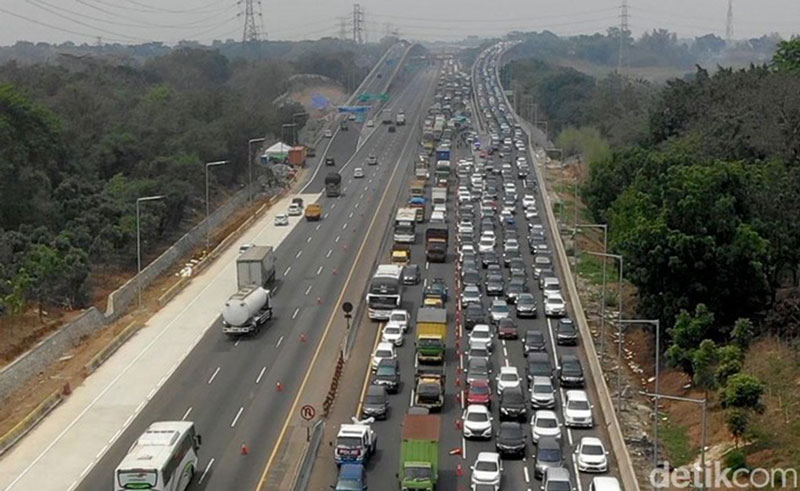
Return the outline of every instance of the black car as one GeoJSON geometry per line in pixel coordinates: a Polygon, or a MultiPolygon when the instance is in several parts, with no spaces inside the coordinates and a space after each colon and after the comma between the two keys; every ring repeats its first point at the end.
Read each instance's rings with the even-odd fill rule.
{"type": "Polygon", "coordinates": [[[525,276],[526,274],[526,267],[524,261],[520,258],[518,259],[512,259],[508,266],[511,273],[513,276],[515,273],[519,273],[525,276]]]}
{"type": "Polygon", "coordinates": [[[494,251],[490,251],[481,254],[481,260],[483,268],[487,268],[491,264],[500,264],[498,254],[494,251]]]}
{"type": "Polygon", "coordinates": [[[537,306],[536,301],[533,295],[529,293],[524,293],[517,296],[517,299],[515,305],[516,316],[519,318],[526,317],[537,317],[537,306]]]}
{"type": "Polygon", "coordinates": [[[543,332],[538,330],[527,330],[522,340],[524,351],[524,356],[528,356],[529,353],[534,352],[542,352],[546,350],[546,341],[543,332]]]}
{"type": "Polygon", "coordinates": [[[469,270],[465,270],[462,277],[462,280],[464,287],[469,286],[475,286],[480,289],[481,278],[479,272],[475,269],[471,269],[469,270]]]}
{"type": "Polygon", "coordinates": [[[560,358],[559,380],[562,387],[575,387],[580,388],[584,386],[584,375],[580,361],[575,355],[565,355],[560,358]]]}
{"type": "Polygon", "coordinates": [[[331,166],[335,165],[335,161],[333,157],[326,157],[325,160],[325,165],[327,166],[331,166]]]}
{"type": "Polygon", "coordinates": [[[368,387],[364,399],[362,406],[362,417],[366,418],[371,417],[378,419],[386,419],[389,405],[386,387],[381,385],[373,384],[368,387]]]}
{"type": "Polygon", "coordinates": [[[519,295],[523,293],[528,293],[528,288],[526,282],[515,277],[509,284],[505,291],[505,296],[508,304],[515,304],[519,295]]]}
{"type": "Polygon", "coordinates": [[[397,359],[382,359],[379,363],[377,367],[373,384],[385,386],[388,393],[398,393],[400,378],[399,364],[397,359]]]}
{"type": "Polygon", "coordinates": [[[526,360],[526,376],[530,384],[535,376],[544,376],[549,378],[553,378],[553,370],[550,358],[546,352],[534,352],[529,355],[526,360]]]}
{"type": "Polygon", "coordinates": [[[529,174],[529,170],[527,166],[519,166],[517,170],[517,175],[519,179],[525,179],[529,174]]]}
{"type": "Polygon", "coordinates": [[[489,296],[503,296],[504,292],[504,283],[501,277],[493,276],[488,278],[487,277],[486,288],[486,294],[489,296]]]}
{"type": "Polygon", "coordinates": [[[532,254],[536,253],[544,247],[547,247],[547,243],[545,238],[543,235],[535,234],[531,234],[528,239],[529,249],[532,254]]]}
{"type": "Polygon", "coordinates": [[[484,309],[481,305],[474,303],[470,303],[464,310],[464,325],[467,330],[471,330],[476,324],[488,324],[487,319],[487,315],[484,309]]]}
{"type": "Polygon", "coordinates": [[[418,265],[414,264],[410,264],[403,267],[402,278],[403,284],[408,285],[415,285],[419,283],[420,279],[420,269],[418,265]]]}
{"type": "Polygon", "coordinates": [[[500,396],[500,421],[525,419],[527,415],[527,401],[521,386],[505,388],[500,396]]]}
{"type": "Polygon", "coordinates": [[[568,318],[560,318],[557,324],[556,331],[556,340],[558,345],[576,345],[578,340],[578,333],[577,326],[568,318]]]}
{"type": "Polygon", "coordinates": [[[523,426],[518,422],[507,421],[500,423],[496,438],[496,448],[501,457],[512,456],[523,458],[525,457],[526,443],[526,435],[523,426]]]}
{"type": "Polygon", "coordinates": [[[391,133],[395,133],[396,131],[396,127],[393,125],[392,125],[388,127],[388,132],[391,133]]]}
{"type": "MultiPolygon", "coordinates": [[[[513,262],[517,261],[522,262],[523,260],[520,251],[509,251],[503,253],[503,258],[504,266],[509,267],[513,262]]],[[[509,237],[509,233],[505,233],[507,240],[509,237]]]]}

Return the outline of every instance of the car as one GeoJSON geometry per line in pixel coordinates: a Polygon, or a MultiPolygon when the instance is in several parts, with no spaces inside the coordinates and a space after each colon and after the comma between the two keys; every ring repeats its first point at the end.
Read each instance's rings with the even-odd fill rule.
{"type": "Polygon", "coordinates": [[[327,166],[331,166],[335,165],[335,159],[332,157],[326,157],[325,160],[325,165],[327,166]]]}
{"type": "Polygon", "coordinates": [[[473,268],[466,268],[466,267],[462,269],[462,282],[465,289],[469,287],[474,287],[480,291],[481,278],[480,274],[477,269],[473,268]]]}
{"type": "Polygon", "coordinates": [[[547,409],[554,408],[556,403],[555,390],[552,380],[549,376],[534,376],[529,385],[530,389],[530,398],[531,404],[534,409],[547,409]]]}
{"type": "Polygon", "coordinates": [[[563,466],[563,453],[560,442],[554,438],[550,437],[541,437],[538,442],[536,449],[536,457],[534,467],[534,478],[541,479],[547,468],[558,468],[563,466]]]}
{"type": "Polygon", "coordinates": [[[491,439],[493,428],[493,418],[489,409],[484,405],[468,405],[462,416],[462,433],[465,439],[491,439]]]}
{"type": "Polygon", "coordinates": [[[496,437],[496,448],[501,457],[512,456],[524,458],[526,449],[526,437],[525,432],[522,426],[519,422],[507,422],[500,423],[496,437]]]}
{"type": "Polygon", "coordinates": [[[543,270],[552,270],[552,258],[546,255],[537,255],[534,259],[533,267],[534,277],[538,279],[541,274],[543,270]]]}
{"type": "Polygon", "coordinates": [[[534,415],[531,421],[531,433],[534,444],[537,444],[541,438],[553,438],[560,441],[562,436],[562,426],[555,411],[551,410],[537,410],[534,415]]]}
{"type": "Polygon", "coordinates": [[[492,334],[488,325],[484,324],[478,324],[474,326],[469,334],[469,347],[483,347],[489,351],[492,352],[493,341],[492,334]]]}
{"type": "Polygon", "coordinates": [[[491,401],[492,391],[489,382],[486,380],[476,380],[468,385],[465,398],[465,403],[470,405],[481,404],[491,408],[491,401]]]}
{"type": "Polygon", "coordinates": [[[532,383],[533,378],[537,376],[544,376],[552,379],[553,375],[553,370],[551,361],[549,355],[545,352],[532,352],[526,359],[526,376],[529,383],[532,383]]]}
{"type": "Polygon", "coordinates": [[[448,301],[448,288],[446,284],[442,278],[436,278],[425,286],[423,295],[426,297],[431,296],[439,296],[442,300],[443,303],[448,301]]]}
{"type": "Polygon", "coordinates": [[[500,372],[496,378],[496,388],[498,394],[502,394],[503,391],[508,389],[521,387],[521,380],[517,368],[514,366],[504,366],[500,368],[500,372]]]}
{"type": "Polygon", "coordinates": [[[366,163],[368,164],[366,165],[377,165],[378,161],[376,156],[373,154],[369,154],[371,155],[368,155],[366,163]]]}
{"type": "Polygon", "coordinates": [[[503,468],[500,455],[494,452],[479,452],[472,466],[470,466],[471,473],[471,484],[475,485],[482,484],[501,486],[503,468]]]}
{"type": "Polygon", "coordinates": [[[387,389],[382,385],[368,385],[362,405],[362,418],[368,418],[373,417],[376,419],[386,419],[387,417],[389,403],[387,393],[387,389]]]}
{"type": "Polygon", "coordinates": [[[501,276],[491,276],[487,277],[486,286],[486,295],[495,297],[503,296],[504,292],[504,284],[501,276]]]}
{"type": "Polygon", "coordinates": [[[519,243],[517,239],[513,238],[507,238],[504,243],[503,248],[504,246],[504,252],[518,252],[520,249],[519,243]]]}
{"type": "Polygon", "coordinates": [[[303,211],[303,210],[302,206],[296,203],[291,203],[288,208],[288,212],[287,212],[289,216],[298,216],[302,215],[303,211]]]}
{"type": "Polygon", "coordinates": [[[471,303],[481,303],[481,296],[480,289],[475,285],[466,285],[462,292],[461,299],[461,303],[462,307],[467,305],[471,303]]]}
{"type": "Polygon", "coordinates": [[[523,278],[519,277],[515,277],[511,279],[511,280],[505,290],[505,299],[508,304],[515,304],[517,299],[520,294],[528,292],[527,282],[523,278]]]}
{"type": "Polygon", "coordinates": [[[468,348],[467,355],[468,359],[479,358],[487,359],[486,360],[491,363],[491,351],[486,348],[488,347],[481,345],[475,345],[468,348]]]}
{"type": "Polygon", "coordinates": [[[364,178],[365,175],[362,167],[355,167],[353,171],[353,177],[356,178],[364,178]]]}
{"type": "Polygon", "coordinates": [[[274,221],[274,225],[277,226],[285,226],[289,224],[289,220],[288,215],[287,213],[280,213],[275,216],[274,221]]]}
{"type": "Polygon", "coordinates": [[[419,283],[421,274],[420,273],[420,266],[416,264],[409,264],[403,267],[402,280],[404,285],[415,285],[419,283]]]}
{"type": "Polygon", "coordinates": [[[559,380],[562,387],[583,387],[585,382],[582,367],[579,359],[573,355],[564,355],[560,358],[559,369],[559,380]]]}
{"type": "Polygon", "coordinates": [[[388,132],[391,133],[395,133],[396,131],[396,126],[394,125],[390,125],[388,128],[388,132]]]}
{"type": "Polygon", "coordinates": [[[556,331],[556,340],[558,345],[576,345],[578,340],[578,332],[577,328],[570,318],[562,318],[557,322],[556,331]]]}
{"type": "Polygon", "coordinates": [[[327,138],[332,138],[333,135],[332,130],[328,129],[327,128],[324,132],[324,137],[327,138]]]}
{"type": "Polygon", "coordinates": [[[589,491],[622,491],[621,486],[617,478],[613,477],[594,477],[590,483],[589,491]]]}
{"type": "Polygon", "coordinates": [[[464,326],[467,331],[471,330],[475,325],[487,323],[487,317],[484,308],[478,304],[469,304],[464,310],[464,326]]]}
{"type": "Polygon", "coordinates": [[[490,252],[494,251],[495,245],[496,245],[495,238],[487,235],[482,235],[479,241],[478,246],[478,250],[481,254],[490,252]]]}
{"type": "Polygon", "coordinates": [[[560,294],[552,294],[547,296],[544,300],[544,309],[546,317],[560,317],[566,315],[566,305],[563,299],[560,294]]]}
{"type": "Polygon", "coordinates": [[[602,473],[608,471],[608,454],[602,442],[599,438],[595,437],[583,436],[575,450],[575,459],[577,466],[579,472],[597,472],[602,473]]]}
{"type": "Polygon", "coordinates": [[[491,370],[488,360],[480,358],[474,358],[467,361],[466,382],[470,385],[479,380],[489,381],[491,370]]]}
{"type": "Polygon", "coordinates": [[[529,317],[537,318],[537,306],[535,298],[531,293],[520,293],[517,297],[515,305],[515,313],[518,318],[529,317]]]}
{"type": "MultiPolygon", "coordinates": [[[[532,206],[526,209],[525,210],[524,215],[526,220],[530,222],[531,221],[533,221],[538,220],[539,216],[538,210],[534,207],[536,206],[532,206]]],[[[544,239],[543,242],[547,242],[544,239]]]]}
{"type": "Polygon", "coordinates": [[[499,411],[500,415],[500,420],[518,420],[527,417],[527,403],[521,387],[510,387],[502,391],[500,395],[499,411]]]}
{"type": "Polygon", "coordinates": [[[379,363],[375,372],[375,377],[373,380],[373,384],[385,386],[388,393],[397,393],[399,388],[400,376],[399,363],[397,359],[382,359],[379,363]]]}
{"type": "MultiPolygon", "coordinates": [[[[493,324],[497,324],[501,320],[509,317],[510,313],[509,307],[506,301],[501,299],[494,299],[490,307],[490,319],[493,324]]],[[[487,284],[487,295],[489,292],[489,287],[487,284]]]]}
{"type": "Polygon", "coordinates": [[[523,208],[527,210],[529,208],[534,207],[535,209],[536,203],[536,199],[534,195],[532,194],[525,194],[522,199],[522,204],[523,208]]]}
{"type": "Polygon", "coordinates": [[[384,342],[379,342],[372,356],[371,365],[372,371],[376,371],[377,367],[381,360],[386,359],[396,359],[396,354],[395,349],[393,344],[384,342]]]}
{"type": "Polygon", "coordinates": [[[474,226],[472,220],[462,218],[458,224],[458,229],[459,233],[471,235],[474,234],[474,226]]]}
{"type": "Polygon", "coordinates": [[[372,128],[373,126],[374,128],[374,124],[373,120],[368,120],[366,123],[366,127],[372,128]]]}
{"type": "Polygon", "coordinates": [[[541,491],[572,491],[573,489],[571,476],[569,470],[564,467],[555,467],[551,468],[547,468],[543,474],[541,491]]]}
{"type": "Polygon", "coordinates": [[[518,329],[516,324],[509,316],[500,320],[497,324],[497,333],[499,339],[518,339],[518,329]]]}
{"type": "Polygon", "coordinates": [[[585,391],[581,390],[569,390],[565,392],[564,409],[564,422],[566,426],[578,428],[578,427],[591,428],[594,426],[593,421],[592,406],[585,391]]]}
{"type": "Polygon", "coordinates": [[[395,346],[400,346],[403,344],[404,338],[403,334],[404,332],[403,328],[397,323],[388,322],[383,328],[381,340],[384,342],[393,344],[395,346]]]}
{"type": "Polygon", "coordinates": [[[546,351],[546,340],[543,332],[539,330],[535,330],[531,329],[526,331],[522,340],[524,352],[524,356],[528,356],[531,352],[542,352],[546,351]]]}
{"type": "Polygon", "coordinates": [[[387,324],[392,323],[399,325],[402,329],[404,333],[408,331],[411,323],[411,317],[407,310],[401,309],[395,309],[390,312],[389,317],[387,324]]]}

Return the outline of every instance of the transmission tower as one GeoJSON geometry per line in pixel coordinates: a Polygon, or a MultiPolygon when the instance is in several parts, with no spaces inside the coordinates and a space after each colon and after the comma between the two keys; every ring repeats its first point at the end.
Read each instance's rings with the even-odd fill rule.
{"type": "Polygon", "coordinates": [[[337,17],[337,18],[339,22],[339,38],[345,40],[348,36],[348,35],[347,17],[343,16],[341,17],[337,17]]]}
{"type": "Polygon", "coordinates": [[[261,9],[261,4],[260,0],[239,0],[239,5],[244,4],[244,17],[243,38],[243,42],[256,42],[260,40],[260,35],[256,20],[256,15],[260,19],[262,18],[261,9]],[[256,12],[256,7],[257,5],[258,12],[256,12]]]}
{"type": "Polygon", "coordinates": [[[726,40],[729,44],[732,41],[734,33],[733,18],[733,0],[729,0],[728,3],[727,19],[726,28],[726,40]]]}
{"type": "Polygon", "coordinates": [[[362,44],[364,41],[363,23],[364,15],[363,11],[361,8],[360,4],[356,3],[353,6],[353,17],[352,21],[353,31],[353,41],[358,44],[362,44]]]}
{"type": "Polygon", "coordinates": [[[618,63],[617,72],[621,73],[624,57],[625,39],[629,30],[629,21],[628,0],[623,0],[621,7],[619,34],[618,63]]]}

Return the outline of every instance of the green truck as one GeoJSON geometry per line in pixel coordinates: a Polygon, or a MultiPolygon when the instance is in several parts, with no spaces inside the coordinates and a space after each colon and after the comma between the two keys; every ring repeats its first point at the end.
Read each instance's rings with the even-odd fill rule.
{"type": "Polygon", "coordinates": [[[416,354],[418,363],[439,364],[443,363],[444,357],[447,333],[447,312],[445,308],[428,307],[418,308],[417,319],[416,354]]]}
{"type": "Polygon", "coordinates": [[[438,465],[440,422],[440,415],[405,414],[402,426],[402,437],[400,457],[400,468],[399,477],[401,490],[435,490],[438,479],[438,465]]]}

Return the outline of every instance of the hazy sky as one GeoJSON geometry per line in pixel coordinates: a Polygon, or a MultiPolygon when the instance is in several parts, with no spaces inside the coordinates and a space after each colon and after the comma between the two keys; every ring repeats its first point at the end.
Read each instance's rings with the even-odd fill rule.
{"type": "MultiPolygon", "coordinates": [[[[208,42],[214,39],[242,39],[243,1],[231,0],[0,0],[0,45],[9,45],[19,40],[57,42],[67,41],[96,43],[99,36],[105,42],[139,43],[150,41],[176,42],[184,38],[208,42]]],[[[548,30],[565,35],[604,31],[609,25],[619,25],[621,0],[359,0],[364,11],[368,40],[377,40],[390,29],[396,29],[401,36],[415,39],[456,40],[468,35],[498,35],[514,30],[548,30]]],[[[342,18],[351,33],[353,2],[348,0],[261,0],[262,24],[269,39],[312,39],[340,34],[342,18]]],[[[628,0],[631,31],[636,35],[656,27],[667,27],[684,38],[712,32],[724,37],[728,0],[628,0]]],[[[734,38],[744,38],[777,31],[785,37],[800,32],[800,0],[734,0],[734,38]]]]}

